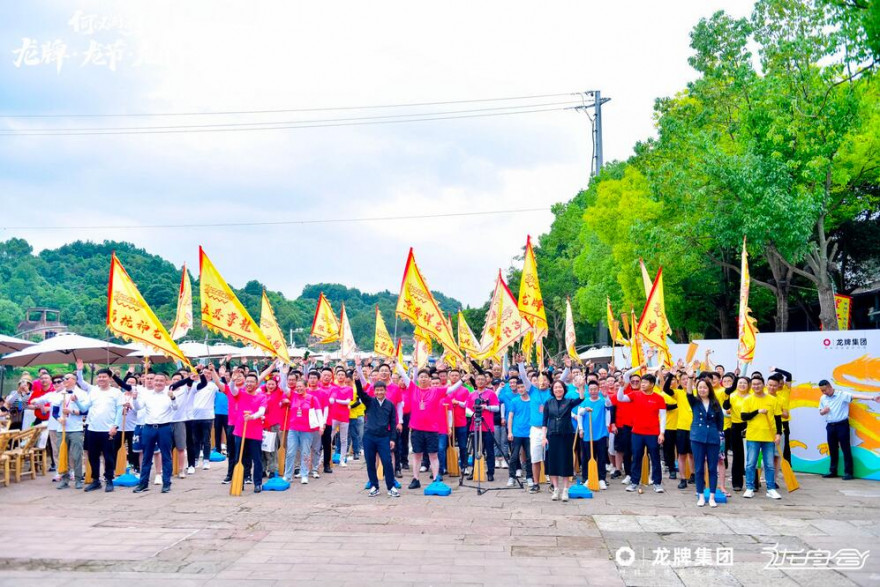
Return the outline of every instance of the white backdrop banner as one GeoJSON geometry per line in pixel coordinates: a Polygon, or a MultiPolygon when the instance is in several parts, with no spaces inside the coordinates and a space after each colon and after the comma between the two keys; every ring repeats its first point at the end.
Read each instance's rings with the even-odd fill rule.
{"type": "MultiPolygon", "coordinates": [[[[749,372],[757,370],[768,376],[771,367],[778,367],[792,373],[794,380],[791,397],[791,441],[793,468],[797,471],[827,474],[829,467],[828,450],[824,419],[818,414],[819,392],[818,381],[828,379],[836,389],[880,394],[880,330],[828,332],[758,333],[754,363],[749,368],[749,372]]],[[[856,477],[880,480],[880,402],[854,400],[850,408],[851,437],[856,477]]],[[[725,366],[725,371],[733,371],[737,364],[737,339],[710,339],[693,341],[699,345],[696,357],[702,360],[707,349],[712,349],[711,362],[725,366]]],[[[673,344],[670,349],[675,360],[685,357],[688,344],[673,344]]],[[[617,352],[618,364],[628,364],[628,357],[622,357],[619,346],[617,352]]]]}

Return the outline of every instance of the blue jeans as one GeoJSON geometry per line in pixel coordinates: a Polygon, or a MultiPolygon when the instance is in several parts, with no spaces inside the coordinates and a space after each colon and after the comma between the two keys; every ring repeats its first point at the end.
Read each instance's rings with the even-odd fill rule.
{"type": "Polygon", "coordinates": [[[652,484],[656,485],[660,485],[662,480],[662,474],[659,444],[657,435],[649,434],[640,434],[632,433],[632,464],[631,483],[636,485],[640,484],[642,474],[641,470],[643,458],[643,454],[646,447],[651,461],[652,477],[652,484]]]}
{"type": "Polygon", "coordinates": [[[708,465],[710,495],[714,495],[717,487],[718,469],[720,444],[712,444],[691,440],[691,447],[694,460],[694,470],[696,489],[697,495],[703,495],[705,487],[705,469],[708,465]]]}
{"type": "Polygon", "coordinates": [[[499,457],[503,456],[509,463],[510,455],[507,435],[508,433],[506,426],[496,425],[493,434],[495,439],[500,447],[502,455],[496,455],[499,457]]]}
{"type": "Polygon", "coordinates": [[[356,459],[359,455],[363,447],[362,445],[362,441],[364,422],[364,417],[361,416],[356,418],[351,419],[349,425],[349,441],[356,459]]]}
{"type": "Polygon", "coordinates": [[[746,441],[746,488],[754,491],[755,487],[756,468],[759,453],[762,453],[763,465],[765,481],[768,490],[777,488],[775,482],[775,471],[774,466],[775,446],[774,442],[746,441]]]}
{"type": "Polygon", "coordinates": [[[376,455],[378,454],[382,463],[384,477],[387,490],[393,489],[395,483],[394,470],[391,458],[390,437],[378,437],[367,434],[363,436],[364,449],[364,453],[370,486],[379,489],[379,484],[376,467],[376,455]]]}
{"type": "Polygon", "coordinates": [[[171,483],[172,467],[171,449],[172,441],[172,430],[170,424],[157,427],[150,425],[143,425],[141,429],[142,456],[139,485],[145,486],[149,484],[154,451],[158,445],[160,451],[162,464],[162,481],[163,487],[170,487],[171,483]]]}
{"type": "Polygon", "coordinates": [[[290,430],[287,434],[285,464],[285,481],[291,482],[295,468],[295,463],[297,451],[300,451],[300,478],[307,478],[309,471],[309,459],[311,451],[314,434],[310,431],[305,432],[290,430]]]}
{"type": "Polygon", "coordinates": [[[468,430],[467,426],[458,426],[454,428],[455,442],[459,450],[460,471],[463,475],[468,465],[468,453],[467,449],[468,439],[468,430]]]}
{"type": "Polygon", "coordinates": [[[440,475],[447,475],[446,464],[446,452],[448,445],[448,435],[443,433],[438,433],[438,449],[439,471],[440,475]]]}

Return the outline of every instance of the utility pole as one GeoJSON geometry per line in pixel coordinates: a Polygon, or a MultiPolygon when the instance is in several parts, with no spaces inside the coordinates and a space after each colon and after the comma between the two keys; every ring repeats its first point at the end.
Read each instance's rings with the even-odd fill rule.
{"type": "Polygon", "coordinates": [[[583,105],[574,107],[575,110],[584,112],[591,121],[592,155],[590,177],[596,177],[604,164],[603,149],[602,122],[601,105],[611,100],[608,98],[602,98],[599,90],[590,91],[584,92],[582,97],[583,105]]]}

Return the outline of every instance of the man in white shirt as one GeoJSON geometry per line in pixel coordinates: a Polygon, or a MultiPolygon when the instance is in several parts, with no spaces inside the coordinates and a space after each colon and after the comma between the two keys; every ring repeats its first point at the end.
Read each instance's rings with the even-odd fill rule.
{"type": "Polygon", "coordinates": [[[218,389],[213,380],[213,365],[209,364],[206,368],[199,370],[200,379],[192,395],[193,453],[191,463],[201,455],[202,470],[210,469],[211,435],[214,421],[214,399],[218,389]]]}
{"type": "MultiPolygon", "coordinates": [[[[83,489],[83,431],[82,406],[87,405],[88,401],[88,394],[77,386],[76,377],[72,372],[63,376],[60,388],[44,395],[33,402],[37,406],[47,406],[49,410],[48,428],[52,437],[52,445],[60,447],[63,436],[68,448],[68,456],[69,466],[68,473],[59,477],[58,490],[69,488],[69,478],[74,480],[76,489],[83,489]]],[[[59,471],[62,463],[58,463],[59,471]]]]}
{"type": "Polygon", "coordinates": [[[100,458],[103,454],[104,464],[105,493],[114,491],[113,481],[116,463],[116,453],[114,449],[114,437],[121,426],[122,410],[125,401],[122,393],[119,389],[111,387],[112,373],[109,369],[102,369],[96,372],[96,385],[89,385],[82,377],[83,361],[77,360],[77,385],[89,393],[85,405],[79,404],[83,411],[88,410],[86,425],[85,444],[93,477],[93,482],[84,488],[86,492],[102,488],[99,478],[100,468],[100,458]]]}
{"type": "Polygon", "coordinates": [[[174,390],[178,407],[175,411],[172,418],[172,442],[176,455],[178,470],[178,477],[182,479],[186,477],[187,471],[187,461],[186,424],[191,406],[191,394],[194,387],[189,377],[184,377],[182,372],[172,374],[171,385],[174,390]]]}
{"type": "Polygon", "coordinates": [[[818,383],[822,396],[819,403],[819,414],[826,419],[826,431],[830,461],[830,468],[829,473],[823,475],[824,478],[834,478],[838,476],[839,450],[844,454],[844,480],[854,480],[854,469],[850,437],[849,414],[849,408],[853,399],[857,399],[880,402],[880,395],[835,390],[829,381],[823,379],[818,383]]]}
{"type": "Polygon", "coordinates": [[[168,377],[163,373],[154,374],[153,389],[133,392],[134,406],[139,412],[143,411],[143,424],[141,430],[141,442],[143,450],[139,484],[132,492],[139,493],[149,490],[149,482],[152,466],[152,455],[158,444],[162,462],[162,493],[168,493],[171,487],[172,459],[171,451],[172,439],[172,421],[179,408],[174,389],[168,388],[168,377]]]}

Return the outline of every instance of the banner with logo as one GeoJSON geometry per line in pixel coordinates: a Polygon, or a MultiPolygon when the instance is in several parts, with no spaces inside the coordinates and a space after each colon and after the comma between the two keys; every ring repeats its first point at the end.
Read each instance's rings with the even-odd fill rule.
{"type": "MultiPolygon", "coordinates": [[[[827,379],[835,389],[865,393],[880,393],[880,330],[852,330],[832,332],[758,333],[755,357],[749,369],[768,375],[771,366],[791,371],[794,379],[791,395],[791,438],[792,464],[795,471],[814,473],[827,473],[830,466],[824,418],[817,413],[821,393],[817,385],[820,380],[827,379]]],[[[853,400],[850,409],[851,440],[856,477],[880,481],[880,402],[853,400]]],[[[701,351],[712,349],[711,360],[729,370],[736,365],[738,339],[697,340],[701,351]]],[[[688,344],[673,344],[670,349],[674,359],[686,357],[688,344]]],[[[617,348],[618,364],[625,364],[620,348],[617,348]]]]}
{"type": "Polygon", "coordinates": [[[851,308],[852,298],[849,296],[841,294],[835,294],[834,297],[839,330],[849,330],[851,323],[851,308]]]}

